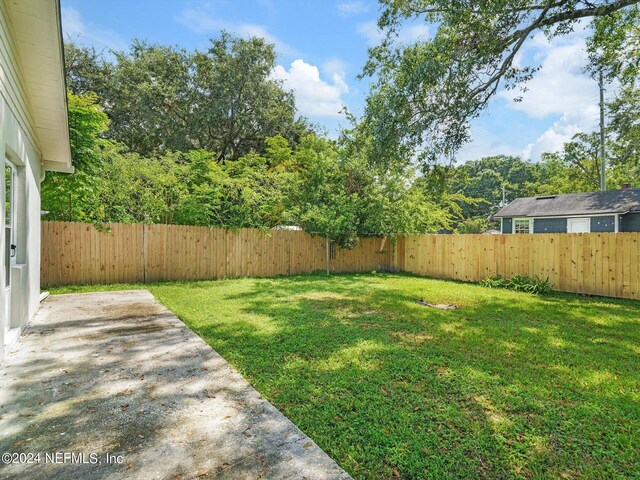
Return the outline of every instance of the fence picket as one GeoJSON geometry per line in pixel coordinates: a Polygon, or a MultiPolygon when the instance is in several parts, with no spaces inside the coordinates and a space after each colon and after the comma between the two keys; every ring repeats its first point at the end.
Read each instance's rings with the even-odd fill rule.
{"type": "MultiPolygon", "coordinates": [[[[88,223],[42,222],[41,281],[42,286],[128,282],[143,282],[184,279],[215,279],[247,275],[262,277],[326,270],[327,265],[325,239],[300,231],[231,230],[216,228],[168,225],[113,224],[99,231],[88,223]]],[[[362,238],[353,250],[336,249],[336,259],[329,261],[332,272],[405,271],[432,277],[476,281],[494,273],[510,277],[517,274],[538,275],[543,278],[548,277],[554,290],[640,299],[640,233],[594,233],[586,234],[479,235],[422,235],[399,237],[395,245],[388,241],[383,245],[380,238],[362,238]]]]}

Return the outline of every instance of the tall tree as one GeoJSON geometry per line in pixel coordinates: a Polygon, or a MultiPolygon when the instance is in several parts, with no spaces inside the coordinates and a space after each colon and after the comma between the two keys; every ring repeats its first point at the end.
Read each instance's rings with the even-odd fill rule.
{"type": "Polygon", "coordinates": [[[481,202],[463,204],[463,214],[465,218],[480,216],[486,217],[495,212],[503,198],[503,190],[508,201],[518,197],[534,195],[536,191],[535,184],[537,177],[538,165],[523,160],[519,157],[502,155],[498,155],[464,163],[456,168],[452,180],[451,186],[452,190],[473,198],[483,199],[481,202]]]}
{"type": "Polygon", "coordinates": [[[423,161],[431,161],[453,157],[461,145],[469,139],[469,120],[479,115],[500,88],[512,89],[521,86],[535,74],[536,66],[522,66],[515,62],[516,55],[534,34],[542,32],[549,38],[568,34],[580,20],[609,17],[635,4],[638,0],[490,0],[473,1],[427,0],[381,0],[382,10],[378,25],[386,34],[385,40],[371,51],[363,74],[376,77],[366,107],[367,120],[376,140],[376,158],[383,162],[391,158],[411,158],[415,152],[423,161]],[[406,22],[427,22],[436,32],[431,36],[407,45],[401,43],[398,32],[406,22]]]}
{"type": "Polygon", "coordinates": [[[95,176],[100,167],[101,155],[101,148],[105,141],[99,138],[100,134],[108,129],[108,119],[102,108],[97,102],[97,96],[93,93],[78,95],[68,92],[68,112],[70,136],[70,146],[72,159],[76,172],[72,175],[62,173],[48,172],[42,185],[41,193],[42,209],[48,212],[45,217],[52,220],[94,220],[86,215],[86,205],[95,205],[98,201],[93,185],[95,176]]]}
{"type": "Polygon", "coordinates": [[[616,80],[625,85],[635,84],[640,74],[640,6],[634,5],[607,15],[596,18],[592,21],[593,33],[586,44],[590,62],[588,69],[595,78],[602,72],[608,80],[616,80]]]}
{"type": "Polygon", "coordinates": [[[251,152],[263,152],[265,138],[280,135],[294,144],[311,129],[305,118],[297,118],[294,94],[285,90],[280,82],[271,76],[276,58],[274,46],[260,38],[240,39],[224,33],[219,37],[212,40],[209,50],[191,52],[180,48],[134,41],[128,51],[112,52],[115,60],[107,61],[92,49],[80,47],[68,42],[66,60],[70,88],[76,92],[94,91],[98,94],[112,125],[107,136],[123,143],[130,149],[144,156],[171,151],[186,151],[200,149],[215,152],[217,161],[234,160],[251,152]]]}

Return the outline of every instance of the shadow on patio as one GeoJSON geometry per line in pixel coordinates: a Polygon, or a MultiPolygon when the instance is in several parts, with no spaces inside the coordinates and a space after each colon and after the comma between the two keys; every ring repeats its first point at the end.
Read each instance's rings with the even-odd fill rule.
{"type": "Polygon", "coordinates": [[[45,302],[31,325],[0,369],[0,452],[41,453],[40,459],[29,464],[19,463],[0,465],[0,478],[96,478],[193,478],[200,473],[202,478],[349,478],[322,450],[270,404],[216,353],[146,291],[129,291],[98,294],[52,296],[45,302]],[[52,452],[85,454],[63,463],[50,463],[60,457],[44,457],[52,452]],[[108,464],[106,453],[114,456],[108,464]]]}

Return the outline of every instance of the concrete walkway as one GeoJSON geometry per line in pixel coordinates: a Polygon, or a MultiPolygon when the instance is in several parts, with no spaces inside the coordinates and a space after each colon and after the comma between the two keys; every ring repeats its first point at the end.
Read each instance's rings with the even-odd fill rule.
{"type": "Polygon", "coordinates": [[[351,478],[311,440],[269,403],[215,352],[145,290],[107,293],[51,296],[46,300],[27,331],[9,353],[0,370],[0,454],[9,452],[41,455],[19,459],[26,463],[0,464],[0,478],[67,479],[256,479],[346,479],[351,478]]]}

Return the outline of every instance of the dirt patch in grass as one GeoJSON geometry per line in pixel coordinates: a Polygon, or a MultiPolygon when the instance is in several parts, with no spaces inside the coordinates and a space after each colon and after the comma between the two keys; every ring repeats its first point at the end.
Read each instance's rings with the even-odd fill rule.
{"type": "Polygon", "coordinates": [[[417,302],[417,303],[423,306],[433,308],[445,310],[455,310],[459,309],[459,307],[455,305],[451,304],[443,304],[426,302],[423,298],[417,302]]]}

